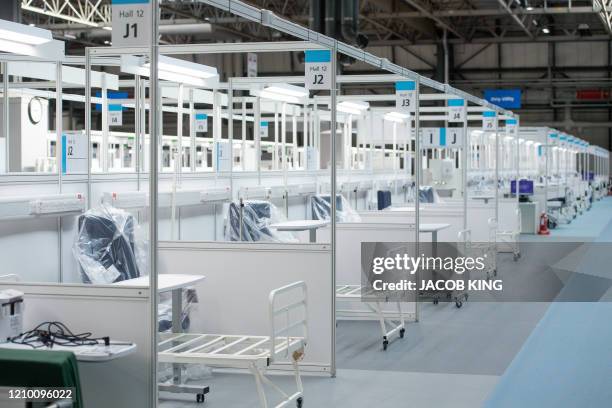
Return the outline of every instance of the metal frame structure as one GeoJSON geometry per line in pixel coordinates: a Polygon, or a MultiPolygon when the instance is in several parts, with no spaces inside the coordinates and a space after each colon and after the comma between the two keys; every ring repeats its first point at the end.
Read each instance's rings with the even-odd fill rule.
{"type": "MultiPolygon", "coordinates": [[[[284,398],[275,408],[286,407],[291,402],[296,401],[298,408],[302,407],[303,391],[298,362],[303,358],[308,340],[308,314],[307,289],[304,282],[299,281],[271,291],[269,297],[270,336],[207,334],[169,334],[160,336],[159,349],[159,362],[204,364],[216,367],[249,369],[255,378],[261,408],[269,407],[263,383],[269,385],[284,398]],[[297,391],[289,395],[265,376],[265,369],[278,360],[291,360],[297,391]],[[279,297],[288,294],[292,295],[291,303],[280,303],[279,297]],[[295,309],[302,313],[294,313],[295,309]],[[296,336],[296,331],[301,333],[296,336]]],[[[197,396],[197,402],[204,402],[204,394],[197,396]]]]}

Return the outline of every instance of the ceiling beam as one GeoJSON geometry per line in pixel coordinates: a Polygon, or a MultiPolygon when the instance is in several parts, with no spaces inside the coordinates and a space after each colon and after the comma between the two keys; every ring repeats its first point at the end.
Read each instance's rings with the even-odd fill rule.
{"type": "MultiPolygon", "coordinates": [[[[520,37],[516,36],[494,37],[475,37],[470,40],[470,44],[506,43],[514,43],[537,42],[541,43],[556,42],[574,42],[578,41],[583,42],[606,42],[612,40],[612,35],[594,35],[590,36],[570,35],[549,35],[545,36],[540,36],[533,38],[525,36],[520,37]]],[[[370,41],[370,46],[381,46],[404,45],[404,42],[397,40],[385,40],[383,41],[370,41]]],[[[433,45],[439,43],[436,41],[421,40],[418,45],[433,45]]],[[[454,44],[463,44],[466,42],[459,39],[451,38],[447,42],[454,44]]]]}
{"type": "MultiPolygon", "coordinates": [[[[596,5],[589,7],[585,6],[559,7],[535,8],[531,10],[522,9],[518,10],[512,10],[510,14],[517,15],[544,15],[567,14],[593,14],[598,13],[604,10],[601,5],[596,5]]],[[[508,11],[502,8],[484,8],[482,9],[474,9],[442,10],[430,11],[430,14],[436,17],[474,17],[503,16],[508,15],[508,11]]],[[[367,15],[372,18],[385,18],[394,19],[417,18],[426,18],[428,16],[420,11],[400,11],[391,13],[382,12],[370,13],[367,15]]],[[[308,18],[306,16],[295,16],[295,18],[300,19],[308,18]]],[[[607,7],[608,12],[612,11],[612,6],[607,7]]]]}
{"type": "Polygon", "coordinates": [[[436,16],[422,4],[421,4],[419,0],[401,0],[405,3],[415,8],[422,13],[424,17],[430,18],[443,28],[447,30],[452,33],[459,38],[465,41],[467,39],[453,27],[436,16]]]}
{"type": "Polygon", "coordinates": [[[524,17],[523,16],[523,20],[517,15],[513,13],[512,9],[510,7],[506,2],[506,0],[498,0],[499,3],[502,7],[514,20],[521,28],[530,38],[534,38],[534,36],[526,26],[524,23],[524,17]]]}
{"type": "Polygon", "coordinates": [[[593,0],[593,5],[600,5],[601,10],[598,14],[601,20],[605,30],[610,34],[612,34],[612,14],[609,8],[611,1],[609,0],[593,0]]]}

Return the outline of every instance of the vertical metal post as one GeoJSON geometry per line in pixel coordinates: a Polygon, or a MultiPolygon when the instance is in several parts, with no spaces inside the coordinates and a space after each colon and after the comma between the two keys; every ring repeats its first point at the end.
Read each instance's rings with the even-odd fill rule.
{"type": "Polygon", "coordinates": [[[544,188],[545,186],[544,199],[544,210],[545,214],[548,214],[548,190],[549,162],[549,158],[550,150],[548,142],[549,138],[547,129],[544,133],[545,140],[542,146],[545,152],[545,181],[544,188]]]}
{"type": "MultiPolygon", "coordinates": [[[[10,78],[8,72],[8,62],[2,62],[3,78],[3,110],[2,114],[3,122],[3,133],[5,141],[5,172],[8,173],[11,171],[10,162],[11,158],[10,151],[10,126],[9,122],[10,118],[10,110],[9,88],[10,78]]],[[[56,143],[56,153],[58,148],[56,143]]],[[[59,161],[58,164],[59,167],[59,161]]]]}
{"type": "Polygon", "coordinates": [[[157,221],[158,215],[157,211],[158,197],[158,179],[160,126],[159,115],[160,96],[158,79],[159,39],[159,0],[151,0],[152,11],[150,57],[150,147],[149,180],[149,205],[150,215],[149,219],[150,277],[150,340],[150,374],[149,379],[150,393],[152,400],[150,406],[154,408],[158,406],[157,368],[158,320],[157,314],[158,300],[158,278],[157,274],[158,248],[158,228],[157,221]]]}
{"type": "Polygon", "coordinates": [[[228,134],[229,156],[230,166],[229,164],[230,192],[230,197],[233,197],[233,174],[234,160],[233,137],[233,133],[234,128],[233,123],[233,78],[230,77],[228,80],[228,134]]]}
{"type": "MultiPolygon", "coordinates": [[[[91,61],[90,48],[86,46],[85,51],[85,129],[85,134],[87,141],[87,182],[86,199],[87,209],[90,209],[92,201],[91,198],[91,183],[92,149],[93,149],[91,137],[91,61]]],[[[58,148],[56,144],[56,149],[58,148]]]]}
{"type": "Polygon", "coordinates": [[[109,136],[108,115],[108,100],[106,79],[104,75],[102,78],[101,98],[102,98],[101,110],[102,118],[101,120],[102,124],[102,145],[100,149],[100,161],[103,174],[109,172],[109,142],[108,140],[109,136]]]}
{"type": "Polygon", "coordinates": [[[332,315],[331,323],[332,342],[331,346],[332,352],[332,358],[330,371],[332,377],[336,377],[336,298],[335,294],[336,282],[336,240],[337,236],[336,231],[336,156],[335,130],[337,125],[336,117],[337,111],[337,93],[336,95],[337,80],[336,76],[337,72],[337,49],[335,44],[331,51],[331,88],[330,92],[331,104],[331,130],[330,134],[331,176],[330,200],[331,208],[331,222],[332,226],[331,233],[331,261],[332,289],[331,293],[332,305],[331,311],[332,315]]]}
{"type": "Polygon", "coordinates": [[[274,105],[275,112],[274,113],[274,140],[273,163],[273,170],[277,170],[278,168],[278,139],[279,135],[278,118],[278,103],[275,102],[274,105]]]}
{"type": "Polygon", "coordinates": [[[141,154],[140,150],[141,136],[141,126],[142,124],[140,111],[142,102],[141,97],[141,87],[142,85],[139,74],[135,76],[134,95],[134,110],[135,132],[135,136],[133,148],[134,166],[137,179],[137,191],[140,191],[141,183],[140,164],[141,154]]]}
{"type": "MultiPolygon", "coordinates": [[[[141,92],[140,96],[141,102],[141,108],[139,111],[139,119],[141,123],[141,133],[139,150],[140,164],[139,172],[145,172],[146,168],[146,158],[147,156],[145,151],[146,141],[146,113],[147,109],[146,96],[147,81],[141,78],[141,92]]],[[[149,131],[149,139],[151,139],[150,134],[150,128],[149,131]]],[[[150,114],[150,108],[149,110],[149,116],[150,114]]]]}
{"type": "Polygon", "coordinates": [[[241,163],[241,168],[243,172],[246,171],[246,135],[247,131],[246,126],[246,111],[247,109],[246,104],[247,104],[246,100],[242,100],[241,123],[241,140],[242,138],[241,147],[241,155],[240,159],[241,163]]]}
{"type": "Polygon", "coordinates": [[[462,160],[462,177],[463,211],[463,230],[468,230],[468,193],[467,189],[468,169],[468,155],[470,143],[469,144],[468,125],[468,105],[469,101],[465,100],[464,113],[464,120],[462,124],[463,128],[462,135],[463,133],[462,160]]]}
{"type": "MultiPolygon", "coordinates": [[[[421,162],[422,158],[420,143],[420,82],[420,78],[417,77],[415,81],[415,127],[414,125],[415,133],[415,199],[415,256],[420,256],[419,246],[420,236],[420,206],[419,193],[420,189],[422,166],[421,162]]],[[[415,321],[419,322],[420,314],[420,308],[419,293],[418,288],[415,291],[415,321]]],[[[420,270],[417,270],[416,275],[416,281],[417,285],[420,285],[420,270]]]]}
{"type": "Polygon", "coordinates": [[[177,105],[177,136],[178,164],[175,168],[177,173],[175,178],[177,181],[177,188],[181,185],[182,181],[183,157],[183,108],[184,90],[184,86],[181,82],[178,86],[177,105]]]}
{"type": "MultiPolygon", "coordinates": [[[[190,167],[191,173],[195,173],[197,166],[197,155],[196,136],[194,120],[195,115],[194,108],[193,93],[193,89],[189,88],[189,124],[190,146],[190,167]]],[[[205,150],[203,150],[203,154],[207,154],[205,150]]]]}
{"type": "Polygon", "coordinates": [[[297,141],[297,118],[296,109],[295,105],[292,110],[292,159],[293,169],[296,170],[299,166],[298,144],[297,141]]]}
{"type": "MultiPolygon", "coordinates": [[[[63,119],[62,104],[62,63],[57,61],[56,66],[56,154],[58,166],[58,185],[59,193],[62,194],[62,178],[64,169],[62,169],[61,162],[63,146],[62,132],[63,134],[62,123],[63,119]]],[[[63,282],[63,250],[62,227],[62,218],[61,216],[57,218],[59,256],[58,257],[58,268],[59,273],[58,278],[58,282],[63,282]]]]}
{"type": "Polygon", "coordinates": [[[281,114],[280,118],[281,122],[281,169],[283,173],[283,183],[286,188],[287,185],[287,161],[286,148],[287,128],[286,124],[287,120],[286,115],[287,105],[284,101],[281,106],[281,114]]]}
{"type": "MultiPolygon", "coordinates": [[[[212,169],[215,175],[215,179],[216,181],[218,170],[218,145],[221,138],[221,116],[220,111],[221,109],[220,104],[221,100],[219,92],[216,88],[213,91],[213,134],[212,169]]],[[[207,156],[206,152],[204,152],[205,159],[207,156]]]]}
{"type": "Polygon", "coordinates": [[[254,141],[256,160],[256,166],[258,185],[259,187],[261,184],[261,111],[260,107],[261,103],[261,99],[257,96],[254,103],[254,118],[255,122],[254,131],[254,141]]]}
{"type": "MultiPolygon", "coordinates": [[[[500,147],[499,140],[499,120],[496,124],[495,135],[495,168],[494,175],[495,179],[494,183],[495,189],[495,222],[499,224],[499,151],[500,147]]],[[[506,119],[506,127],[505,125],[506,131],[508,125],[506,119]]]]}

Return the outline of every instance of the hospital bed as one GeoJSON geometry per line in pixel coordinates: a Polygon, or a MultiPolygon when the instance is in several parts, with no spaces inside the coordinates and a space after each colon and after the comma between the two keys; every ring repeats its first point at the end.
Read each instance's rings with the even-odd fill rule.
{"type": "MultiPolygon", "coordinates": [[[[380,324],[382,338],[383,350],[387,349],[390,339],[397,334],[403,339],[405,330],[405,323],[400,302],[396,302],[398,313],[398,319],[391,318],[388,311],[382,311],[381,302],[376,301],[374,302],[364,301],[362,297],[362,285],[350,285],[337,285],[336,290],[336,298],[338,301],[353,302],[358,302],[366,306],[376,317],[380,324]]],[[[311,203],[313,218],[318,219],[331,219],[331,195],[311,196],[311,203]]],[[[350,206],[350,205],[343,195],[337,193],[336,200],[336,213],[338,222],[360,222],[361,218],[350,206]]],[[[343,310],[337,312],[341,315],[345,315],[350,316],[364,313],[361,311],[343,310]]]]}
{"type": "MultiPolygon", "coordinates": [[[[270,407],[264,388],[264,384],[268,385],[282,397],[282,401],[273,407],[279,408],[288,406],[292,401],[299,408],[303,405],[303,390],[298,363],[303,357],[308,338],[308,314],[306,285],[302,280],[271,291],[269,297],[269,309],[270,329],[268,336],[252,335],[201,334],[183,333],[160,333],[158,362],[173,363],[200,364],[218,368],[227,368],[248,369],[254,376],[261,408],[270,407]],[[266,371],[274,362],[283,361],[291,361],[297,390],[292,393],[287,393],[266,376],[266,371]]],[[[198,396],[198,402],[204,402],[204,395],[198,396]]]]}
{"type": "MultiPolygon", "coordinates": [[[[383,349],[386,350],[390,339],[397,334],[402,339],[405,333],[405,322],[400,303],[396,301],[398,313],[398,319],[394,319],[389,316],[382,309],[380,302],[362,302],[362,286],[358,285],[336,285],[336,299],[342,301],[348,301],[361,302],[377,316],[380,326],[383,342],[383,349]]],[[[342,314],[350,315],[353,312],[349,310],[343,310],[342,314]]]]}

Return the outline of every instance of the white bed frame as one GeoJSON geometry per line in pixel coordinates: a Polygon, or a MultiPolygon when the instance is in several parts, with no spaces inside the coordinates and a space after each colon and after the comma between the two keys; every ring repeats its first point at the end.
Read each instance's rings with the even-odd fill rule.
{"type": "MultiPolygon", "coordinates": [[[[387,349],[390,339],[397,334],[400,338],[404,338],[405,328],[405,321],[400,302],[396,302],[398,311],[398,319],[393,319],[386,313],[382,309],[380,302],[366,302],[362,302],[376,315],[379,321],[383,340],[383,350],[387,349]]],[[[336,285],[336,298],[341,301],[360,301],[362,286],[358,285],[336,285]]],[[[343,310],[339,310],[338,313],[344,315],[349,315],[352,313],[362,313],[359,311],[343,310]]]]}
{"type": "MultiPolygon", "coordinates": [[[[307,305],[307,287],[302,280],[271,291],[269,297],[270,336],[175,333],[160,333],[159,354],[159,362],[202,364],[214,367],[249,369],[255,378],[261,408],[268,408],[268,404],[264,388],[264,383],[269,385],[281,395],[283,399],[275,408],[285,407],[295,400],[298,408],[303,404],[303,390],[298,363],[303,357],[308,338],[307,305]],[[275,360],[291,360],[297,391],[291,394],[285,392],[264,375],[266,370],[275,360]],[[293,301],[281,303],[278,298],[282,295],[291,296],[293,301]]],[[[204,402],[201,397],[198,402],[204,402]]]]}

